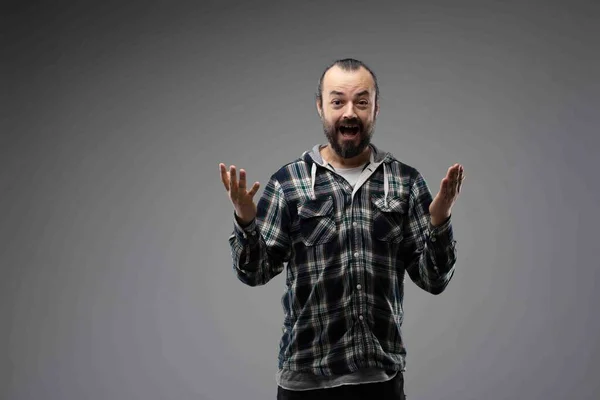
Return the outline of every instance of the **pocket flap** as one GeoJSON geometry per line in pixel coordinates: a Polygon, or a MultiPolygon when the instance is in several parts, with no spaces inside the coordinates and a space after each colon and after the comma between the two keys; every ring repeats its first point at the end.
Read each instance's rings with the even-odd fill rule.
{"type": "Polygon", "coordinates": [[[333,209],[333,198],[330,196],[322,199],[308,200],[301,204],[298,208],[298,216],[302,218],[310,218],[314,217],[330,215],[333,209]]]}
{"type": "Polygon", "coordinates": [[[385,200],[383,195],[378,196],[372,196],[371,201],[380,211],[385,212],[391,212],[404,214],[406,207],[406,201],[399,197],[392,197],[388,196],[387,207],[384,200],[385,200]]]}

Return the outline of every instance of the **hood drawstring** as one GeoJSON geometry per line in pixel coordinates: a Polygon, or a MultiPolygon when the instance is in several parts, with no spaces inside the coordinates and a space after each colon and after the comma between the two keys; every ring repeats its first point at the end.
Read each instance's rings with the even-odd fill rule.
{"type": "Polygon", "coordinates": [[[311,172],[311,187],[313,199],[317,200],[316,199],[316,194],[314,188],[316,177],[316,175],[317,167],[315,162],[312,163],[311,172]]]}
{"type": "Polygon", "coordinates": [[[385,163],[383,163],[384,183],[384,205],[387,209],[387,199],[389,191],[389,180],[385,163]]]}

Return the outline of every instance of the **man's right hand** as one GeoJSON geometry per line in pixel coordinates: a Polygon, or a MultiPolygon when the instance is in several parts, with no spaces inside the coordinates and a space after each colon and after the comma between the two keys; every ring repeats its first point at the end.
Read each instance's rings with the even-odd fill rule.
{"type": "Polygon", "coordinates": [[[240,169],[239,184],[236,172],[236,167],[231,165],[228,173],[225,164],[221,163],[219,164],[222,181],[229,195],[229,197],[234,207],[235,213],[242,225],[247,225],[253,221],[257,213],[257,207],[253,200],[254,195],[256,194],[260,186],[259,182],[255,182],[250,190],[246,190],[246,173],[244,169],[240,169]]]}

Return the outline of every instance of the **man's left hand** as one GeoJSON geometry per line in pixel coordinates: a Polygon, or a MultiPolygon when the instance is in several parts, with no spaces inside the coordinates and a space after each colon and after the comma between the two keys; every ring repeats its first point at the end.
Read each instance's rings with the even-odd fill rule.
{"type": "Polygon", "coordinates": [[[433,200],[429,207],[432,225],[437,226],[442,224],[450,217],[452,208],[461,190],[462,184],[465,178],[463,165],[455,164],[448,169],[446,177],[442,179],[439,192],[433,200]]]}

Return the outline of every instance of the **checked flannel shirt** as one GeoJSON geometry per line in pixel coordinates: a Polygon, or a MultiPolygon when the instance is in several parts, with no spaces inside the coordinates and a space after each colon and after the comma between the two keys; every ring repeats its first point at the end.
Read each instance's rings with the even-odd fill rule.
{"type": "Polygon", "coordinates": [[[298,159],[282,167],[272,175],[257,204],[257,217],[247,227],[240,227],[234,216],[234,230],[229,238],[234,272],[239,280],[249,286],[264,285],[285,269],[286,288],[281,299],[284,315],[278,358],[278,370],[308,372],[322,376],[352,373],[365,367],[404,371],[406,351],[402,336],[404,282],[406,273],[416,285],[429,293],[438,294],[444,291],[455,272],[456,248],[450,218],[436,228],[430,223],[429,208],[432,197],[424,179],[418,171],[371,144],[371,160],[354,187],[324,164],[317,145],[298,159]]]}

